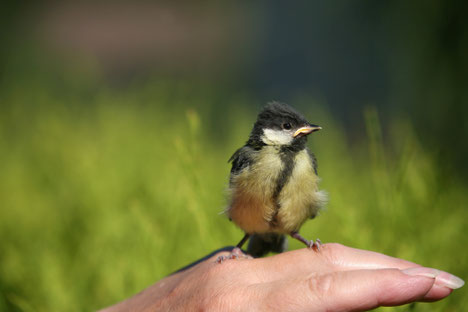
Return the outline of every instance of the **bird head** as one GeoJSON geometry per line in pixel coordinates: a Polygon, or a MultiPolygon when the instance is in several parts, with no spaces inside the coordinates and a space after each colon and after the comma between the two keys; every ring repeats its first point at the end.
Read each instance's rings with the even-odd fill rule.
{"type": "Polygon", "coordinates": [[[301,147],[305,146],[307,140],[306,136],[311,133],[322,129],[319,126],[311,124],[299,113],[290,106],[286,104],[278,102],[272,102],[267,104],[259,114],[250,135],[248,143],[254,146],[259,146],[268,145],[284,147],[290,146],[301,147]]]}

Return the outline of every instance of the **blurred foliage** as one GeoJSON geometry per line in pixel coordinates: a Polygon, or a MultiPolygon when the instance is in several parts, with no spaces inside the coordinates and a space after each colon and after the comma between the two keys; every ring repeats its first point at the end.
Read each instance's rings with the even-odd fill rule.
{"type": "MultiPolygon", "coordinates": [[[[0,311],[77,311],[97,309],[128,297],[172,272],[220,247],[237,243],[243,234],[220,213],[225,205],[225,188],[230,168],[227,159],[246,139],[256,114],[248,97],[226,99],[222,114],[217,102],[220,96],[207,86],[179,83],[152,82],[123,90],[84,87],[86,79],[77,77],[57,83],[43,80],[24,80],[18,85],[12,83],[1,93],[0,136],[0,311]]],[[[307,108],[304,112],[310,120],[323,126],[324,130],[311,137],[310,147],[317,155],[322,186],[330,195],[330,203],[320,217],[307,223],[300,232],[307,237],[373,250],[445,270],[467,279],[468,238],[465,232],[468,221],[466,185],[459,181],[445,178],[434,160],[435,155],[422,147],[414,134],[410,120],[392,120],[384,140],[377,110],[371,107],[364,111],[368,137],[358,141],[348,141],[345,130],[318,101],[302,96],[291,104],[307,108]]],[[[399,311],[461,311],[468,303],[465,286],[441,302],[383,309],[399,311]]],[[[291,248],[303,248],[297,242],[291,241],[291,248]]]]}
{"type": "MultiPolygon", "coordinates": [[[[468,25],[462,0],[408,2],[403,0],[385,3],[359,1],[351,3],[321,2],[267,2],[231,7],[211,1],[194,11],[186,4],[157,3],[169,17],[168,32],[178,29],[182,37],[161,36],[169,41],[158,41],[153,29],[165,24],[142,23],[125,37],[96,30],[98,47],[107,47],[107,54],[83,53],[89,15],[99,25],[113,29],[125,15],[112,15],[116,7],[109,1],[96,8],[88,1],[80,11],[70,2],[61,7],[58,2],[6,1],[0,5],[0,231],[0,311],[77,311],[98,309],[128,297],[183,266],[220,247],[237,243],[243,234],[221,214],[230,167],[226,160],[245,141],[262,101],[269,99],[287,100],[325,130],[311,136],[310,147],[318,157],[322,188],[330,193],[330,202],[319,218],[307,223],[301,231],[304,236],[381,252],[445,270],[467,279],[468,172],[467,79],[468,25]],[[132,40],[141,33],[167,53],[164,57],[132,40]],[[70,39],[71,51],[56,50],[54,37],[70,39]],[[217,29],[213,37],[191,29],[198,25],[198,31],[217,29]],[[134,55],[153,56],[143,61],[134,55]],[[200,42],[198,35],[202,37],[213,42],[200,42]],[[129,50],[117,50],[132,45],[129,50]]],[[[468,304],[466,286],[440,302],[382,309],[396,311],[462,311],[468,304]]],[[[303,248],[298,242],[291,240],[291,248],[303,248]]],[[[134,24],[130,18],[117,30],[134,24]]],[[[144,15],[151,22],[161,17],[144,15]]],[[[152,11],[135,7],[135,12],[152,11]]]]}

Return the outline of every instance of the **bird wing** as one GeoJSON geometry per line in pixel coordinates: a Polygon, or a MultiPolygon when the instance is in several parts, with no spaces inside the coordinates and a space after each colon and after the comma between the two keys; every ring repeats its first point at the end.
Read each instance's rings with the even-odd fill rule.
{"type": "Polygon", "coordinates": [[[318,174],[317,170],[318,166],[317,160],[314,154],[307,148],[308,149],[306,149],[312,163],[313,168],[316,175],[318,174]]]}
{"type": "Polygon", "coordinates": [[[228,161],[228,162],[232,162],[231,175],[235,175],[239,173],[246,168],[252,163],[252,158],[251,156],[254,151],[251,147],[247,146],[243,146],[243,147],[239,149],[232,155],[228,161]]]}

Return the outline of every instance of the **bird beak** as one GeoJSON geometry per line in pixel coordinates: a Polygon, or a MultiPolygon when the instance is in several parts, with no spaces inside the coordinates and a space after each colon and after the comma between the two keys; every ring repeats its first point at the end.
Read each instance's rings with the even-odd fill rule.
{"type": "Polygon", "coordinates": [[[297,130],[296,131],[293,136],[295,138],[299,136],[302,136],[307,135],[311,133],[322,129],[322,127],[314,125],[312,125],[308,126],[302,127],[297,130]]]}

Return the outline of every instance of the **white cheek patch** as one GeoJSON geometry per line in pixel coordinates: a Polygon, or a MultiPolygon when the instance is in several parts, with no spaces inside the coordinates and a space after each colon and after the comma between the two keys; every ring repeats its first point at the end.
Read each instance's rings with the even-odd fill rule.
{"type": "Polygon", "coordinates": [[[290,131],[278,130],[268,129],[264,129],[263,132],[264,132],[262,137],[261,138],[264,143],[268,145],[287,145],[291,143],[293,139],[293,135],[290,131]]]}

